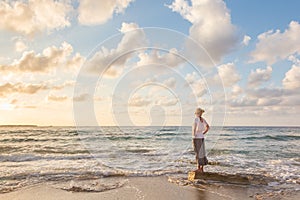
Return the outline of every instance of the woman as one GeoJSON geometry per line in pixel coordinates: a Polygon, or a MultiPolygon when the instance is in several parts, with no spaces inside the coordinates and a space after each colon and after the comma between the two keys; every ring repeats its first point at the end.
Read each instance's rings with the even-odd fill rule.
{"type": "Polygon", "coordinates": [[[209,163],[208,162],[205,151],[204,136],[208,131],[209,130],[209,126],[205,119],[201,117],[203,116],[201,115],[205,112],[203,109],[199,108],[197,108],[195,112],[195,118],[192,129],[193,145],[196,156],[197,168],[198,169],[194,171],[197,171],[204,172],[204,165],[206,165],[209,163]]]}

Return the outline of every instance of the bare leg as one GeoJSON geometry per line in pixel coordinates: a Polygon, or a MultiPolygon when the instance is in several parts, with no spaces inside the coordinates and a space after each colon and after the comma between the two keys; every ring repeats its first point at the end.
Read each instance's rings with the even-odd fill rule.
{"type": "Polygon", "coordinates": [[[196,172],[201,170],[200,166],[198,162],[198,156],[196,156],[196,161],[197,169],[194,171],[196,172]]]}

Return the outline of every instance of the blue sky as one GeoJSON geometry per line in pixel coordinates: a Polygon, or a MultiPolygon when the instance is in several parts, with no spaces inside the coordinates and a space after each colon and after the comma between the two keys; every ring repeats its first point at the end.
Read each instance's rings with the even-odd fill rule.
{"type": "Polygon", "coordinates": [[[191,1],[179,0],[156,0],[150,1],[142,0],[62,1],[46,0],[42,2],[34,0],[27,1],[3,1],[0,5],[1,16],[0,29],[0,74],[0,124],[75,125],[73,124],[96,125],[93,120],[89,121],[89,114],[96,118],[96,124],[111,125],[189,125],[196,107],[203,107],[206,111],[206,117],[212,125],[246,125],[299,126],[299,119],[300,59],[300,17],[298,9],[300,1],[268,1],[249,0],[245,1],[227,0],[195,0],[191,1]],[[116,59],[116,63],[104,68],[112,59],[116,59]],[[214,63],[208,58],[203,49],[207,51],[214,63]],[[79,112],[82,117],[77,117],[79,112]]]}

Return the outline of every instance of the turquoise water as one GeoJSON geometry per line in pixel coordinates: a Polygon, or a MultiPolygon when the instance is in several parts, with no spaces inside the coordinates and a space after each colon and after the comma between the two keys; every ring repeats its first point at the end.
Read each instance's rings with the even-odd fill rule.
{"type": "MultiPolygon", "coordinates": [[[[188,171],[195,169],[195,162],[191,139],[191,127],[85,127],[78,129],[74,127],[0,127],[0,134],[0,172],[0,192],[8,192],[21,187],[43,182],[51,182],[56,184],[73,185],[80,181],[96,180],[98,178],[136,176],[181,175],[185,177],[188,171]]],[[[300,178],[300,128],[296,127],[230,127],[220,128],[212,127],[206,137],[206,151],[209,163],[205,170],[211,172],[230,174],[258,175],[264,177],[272,178],[272,182],[268,183],[268,188],[295,190],[299,190],[300,178]]]]}

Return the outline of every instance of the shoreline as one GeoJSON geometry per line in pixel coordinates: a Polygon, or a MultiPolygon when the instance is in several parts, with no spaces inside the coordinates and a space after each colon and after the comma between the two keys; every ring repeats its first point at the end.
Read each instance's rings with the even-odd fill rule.
{"type": "MultiPolygon", "coordinates": [[[[48,200],[75,200],[86,199],[90,200],[103,199],[109,200],[122,199],[126,200],[129,199],[150,200],[165,199],[180,200],[184,199],[193,200],[205,199],[206,200],[241,199],[278,199],[278,195],[264,193],[266,194],[258,194],[261,190],[258,188],[243,185],[207,184],[200,185],[196,187],[191,185],[185,185],[183,186],[169,181],[167,176],[159,176],[157,177],[126,177],[126,183],[120,187],[114,188],[99,192],[90,192],[88,191],[84,192],[78,191],[80,192],[69,191],[55,187],[49,183],[42,183],[26,187],[7,193],[0,194],[0,200],[12,200],[16,199],[29,200],[41,200],[39,199],[48,200]]],[[[295,197],[288,195],[281,194],[280,199],[299,199],[300,195],[296,193],[295,197]]]]}

